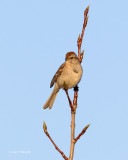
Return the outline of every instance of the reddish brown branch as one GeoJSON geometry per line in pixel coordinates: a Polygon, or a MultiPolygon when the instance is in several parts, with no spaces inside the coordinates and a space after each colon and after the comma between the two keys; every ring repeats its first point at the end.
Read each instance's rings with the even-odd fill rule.
{"type": "Polygon", "coordinates": [[[90,124],[86,126],[78,136],[74,139],[75,143],[76,143],[79,138],[84,134],[90,125],[90,124]]]}
{"type": "Polygon", "coordinates": [[[47,130],[47,127],[44,121],[43,125],[43,129],[45,133],[50,140],[53,144],[56,149],[57,151],[58,149],[58,151],[62,156],[65,160],[69,160],[68,159],[63,152],[59,149],[50,136],[47,130]]]}
{"type": "Polygon", "coordinates": [[[77,89],[74,93],[74,96],[73,105],[77,107],[77,101],[78,95],[78,91],[77,89]]]}
{"type": "Polygon", "coordinates": [[[74,111],[73,106],[71,101],[67,90],[65,90],[69,103],[70,109],[71,107],[71,112],[73,112],[74,111]]]}
{"type": "Polygon", "coordinates": [[[85,29],[85,28],[87,25],[88,20],[88,16],[89,6],[88,6],[85,11],[84,14],[84,20],[81,36],[80,34],[77,41],[78,51],[78,55],[80,62],[82,61],[81,56],[81,46],[82,42],[85,29]]]}

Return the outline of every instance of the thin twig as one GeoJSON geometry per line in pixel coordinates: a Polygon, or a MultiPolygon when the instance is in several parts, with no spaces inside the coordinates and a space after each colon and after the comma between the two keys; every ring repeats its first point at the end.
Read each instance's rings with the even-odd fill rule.
{"type": "Polygon", "coordinates": [[[50,140],[53,144],[56,149],[57,151],[58,149],[58,151],[62,156],[65,160],[69,160],[68,159],[63,152],[59,149],[50,136],[47,130],[47,127],[44,121],[43,125],[43,129],[45,133],[50,140]]]}
{"type": "Polygon", "coordinates": [[[78,86],[74,87],[74,89],[75,93],[74,91],[74,97],[73,104],[75,107],[76,108],[77,107],[77,103],[78,93],[78,86]]]}
{"type": "Polygon", "coordinates": [[[90,124],[86,126],[82,131],[74,140],[75,144],[79,138],[84,134],[90,125],[90,124]]]}
{"type": "Polygon", "coordinates": [[[73,112],[74,111],[73,106],[71,101],[67,90],[65,90],[69,103],[70,109],[71,107],[71,112],[73,112]]]}
{"type": "Polygon", "coordinates": [[[81,60],[80,61],[81,50],[81,46],[82,42],[85,29],[85,28],[87,25],[88,20],[88,16],[89,6],[88,6],[85,11],[84,14],[84,22],[81,35],[80,34],[77,41],[78,51],[78,55],[80,62],[81,60]]]}

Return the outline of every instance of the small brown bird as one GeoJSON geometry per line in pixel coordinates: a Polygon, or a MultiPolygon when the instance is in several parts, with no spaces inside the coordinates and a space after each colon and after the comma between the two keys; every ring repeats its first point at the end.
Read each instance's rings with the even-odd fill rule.
{"type": "Polygon", "coordinates": [[[66,55],[65,59],[65,63],[62,64],[57,71],[54,76],[51,82],[50,87],[51,88],[54,84],[55,83],[54,89],[53,90],[50,96],[47,101],[43,107],[45,109],[49,107],[49,109],[51,109],[58,93],[61,88],[64,89],[69,89],[75,87],[80,81],[82,76],[83,70],[82,68],[78,57],[75,53],[76,52],[68,52],[66,55]]]}

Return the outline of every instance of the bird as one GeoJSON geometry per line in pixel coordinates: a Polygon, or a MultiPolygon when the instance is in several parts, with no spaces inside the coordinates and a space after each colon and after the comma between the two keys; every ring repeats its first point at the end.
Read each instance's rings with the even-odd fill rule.
{"type": "Polygon", "coordinates": [[[57,95],[60,89],[62,89],[67,90],[72,88],[76,86],[80,81],[82,76],[83,70],[80,62],[78,57],[75,52],[71,51],[67,53],[65,57],[65,61],[59,68],[55,74],[50,84],[50,89],[54,84],[54,88],[50,96],[46,102],[43,107],[43,109],[45,109],[49,107],[49,109],[51,109],[53,105],[57,95]]]}

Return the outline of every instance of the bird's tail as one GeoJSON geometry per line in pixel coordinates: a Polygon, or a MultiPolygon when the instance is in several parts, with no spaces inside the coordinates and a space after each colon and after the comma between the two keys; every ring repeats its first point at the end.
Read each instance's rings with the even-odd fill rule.
{"type": "Polygon", "coordinates": [[[55,86],[50,96],[43,107],[43,109],[45,109],[49,107],[49,109],[51,109],[55,100],[59,90],[58,84],[56,83],[55,82],[55,86]]]}

